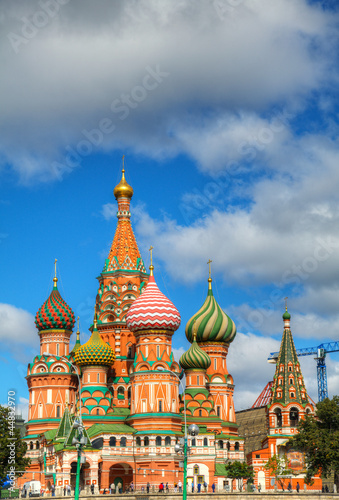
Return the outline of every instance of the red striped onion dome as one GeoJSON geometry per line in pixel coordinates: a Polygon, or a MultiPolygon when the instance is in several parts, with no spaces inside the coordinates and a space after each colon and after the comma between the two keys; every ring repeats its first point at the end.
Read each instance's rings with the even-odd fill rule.
{"type": "Polygon", "coordinates": [[[198,343],[214,342],[231,343],[234,339],[236,335],[236,327],[233,321],[221,308],[214,298],[211,283],[212,281],[210,277],[208,280],[208,292],[207,297],[203,305],[195,315],[187,322],[185,331],[187,339],[192,343],[194,335],[193,329],[196,328],[196,338],[198,343]]]}
{"type": "Polygon", "coordinates": [[[39,331],[55,329],[73,330],[75,319],[73,311],[63,299],[60,294],[57,288],[57,278],[54,278],[54,286],[50,295],[37,312],[35,318],[35,323],[39,331]]]}
{"type": "Polygon", "coordinates": [[[126,323],[128,328],[133,332],[149,329],[162,329],[175,331],[179,328],[181,320],[179,312],[174,305],[159,289],[152,274],[151,274],[146,288],[142,294],[135,300],[126,315],[126,323]]]}

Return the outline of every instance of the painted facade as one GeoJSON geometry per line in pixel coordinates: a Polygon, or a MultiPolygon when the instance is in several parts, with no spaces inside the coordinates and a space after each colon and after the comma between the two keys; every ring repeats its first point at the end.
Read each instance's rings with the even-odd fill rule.
{"type": "Polygon", "coordinates": [[[75,322],[73,312],[60,295],[55,274],[52,292],[36,315],[36,324],[40,338],[40,352],[28,366],[29,412],[26,440],[32,463],[22,481],[34,478],[40,480],[44,489],[50,489],[53,483],[59,493],[70,484],[74,489],[77,452],[72,440],[76,434],[74,421],[81,416],[87,440],[81,472],[81,487],[88,490],[93,483],[96,491],[107,492],[110,486],[140,490],[150,483],[151,490],[157,491],[160,482],[168,483],[170,490],[183,478],[182,457],[175,452],[174,447],[184,435],[184,412],[187,418],[187,425],[194,423],[199,426],[199,436],[189,437],[188,486],[206,482],[210,490],[214,483],[219,490],[231,482],[225,476],[225,460],[244,460],[243,440],[239,438],[233,399],[234,384],[227,368],[227,352],[236,334],[235,325],[219,306],[213,296],[211,275],[208,280],[206,301],[187,323],[185,333],[192,346],[177,363],[172,354],[172,338],[180,324],[180,313],[174,305],[157,287],[153,264],[148,274],[139,251],[130,220],[130,205],[134,190],[128,185],[123,169],[121,182],[114,189],[117,206],[117,227],[108,257],[98,278],[99,287],[94,308],[94,318],[89,341],[82,345],[78,329],[75,343],[70,349],[70,340],[75,322]],[[185,374],[186,386],[182,392],[185,374]]]}

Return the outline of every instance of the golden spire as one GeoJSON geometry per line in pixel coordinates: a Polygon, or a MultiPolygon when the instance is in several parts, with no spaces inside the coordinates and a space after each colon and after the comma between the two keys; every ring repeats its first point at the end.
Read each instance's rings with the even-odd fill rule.
{"type": "Polygon", "coordinates": [[[207,263],[209,266],[209,272],[208,285],[208,289],[212,289],[211,282],[212,284],[211,271],[211,265],[212,261],[210,258],[207,263]]]}
{"type": "Polygon", "coordinates": [[[122,161],[122,177],[118,185],[115,187],[113,192],[116,199],[120,198],[121,197],[126,197],[131,199],[133,195],[133,189],[127,182],[125,178],[124,159],[125,156],[123,154],[122,161]]]}
{"type": "Polygon", "coordinates": [[[79,322],[79,315],[77,318],[77,329],[76,334],[77,336],[76,341],[79,341],[80,343],[80,337],[79,322]]]}
{"type": "Polygon", "coordinates": [[[54,288],[58,287],[57,286],[57,280],[58,282],[57,273],[57,269],[56,267],[57,259],[55,259],[55,275],[53,279],[54,284],[54,288]]]}
{"type": "Polygon", "coordinates": [[[287,301],[288,297],[287,296],[284,298],[285,304],[285,310],[287,313],[287,301]]]}
{"type": "Polygon", "coordinates": [[[93,323],[94,329],[97,329],[97,307],[95,304],[94,311],[94,318],[93,323]]]}
{"type": "Polygon", "coordinates": [[[152,254],[153,246],[151,246],[149,250],[150,252],[150,262],[151,262],[149,267],[150,271],[150,276],[153,276],[153,272],[154,268],[152,258],[152,254]]]}

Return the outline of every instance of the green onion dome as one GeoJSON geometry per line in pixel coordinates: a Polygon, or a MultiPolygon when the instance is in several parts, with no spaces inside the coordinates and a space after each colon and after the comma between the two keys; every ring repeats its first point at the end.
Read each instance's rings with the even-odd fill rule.
{"type": "Polygon", "coordinates": [[[54,285],[51,293],[48,298],[38,310],[35,317],[35,322],[36,326],[40,332],[42,331],[54,329],[60,329],[72,331],[75,321],[74,313],[61,296],[57,287],[57,278],[53,277],[54,285]]]}
{"type": "Polygon", "coordinates": [[[191,346],[180,358],[179,363],[181,367],[185,370],[192,369],[196,369],[207,370],[211,364],[211,360],[207,353],[206,353],[200,348],[195,339],[194,340],[191,346]]]}
{"type": "Polygon", "coordinates": [[[75,363],[80,366],[89,365],[99,365],[110,366],[114,362],[115,358],[115,354],[112,348],[107,343],[103,341],[99,334],[97,330],[97,322],[96,317],[94,321],[94,326],[92,334],[89,340],[75,351],[74,356],[75,363]]]}
{"type": "Polygon", "coordinates": [[[193,326],[195,322],[197,342],[201,343],[212,342],[220,342],[229,344],[234,340],[236,333],[236,328],[233,321],[220,307],[213,296],[212,285],[212,279],[208,278],[208,292],[207,297],[203,305],[195,315],[187,322],[185,331],[187,339],[191,342],[193,341],[193,326]]]}
{"type": "Polygon", "coordinates": [[[282,317],[284,320],[290,320],[291,316],[287,310],[287,306],[286,309],[282,317]]]}

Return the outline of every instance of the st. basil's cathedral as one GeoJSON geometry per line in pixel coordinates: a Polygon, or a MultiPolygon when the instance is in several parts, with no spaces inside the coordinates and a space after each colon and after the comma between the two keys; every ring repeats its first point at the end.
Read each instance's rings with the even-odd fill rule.
{"type": "MultiPolygon", "coordinates": [[[[99,283],[90,338],[85,344],[81,344],[78,325],[75,344],[70,344],[75,321],[74,312],[58,292],[56,272],[50,295],[37,312],[35,321],[40,339],[40,352],[28,366],[29,410],[25,439],[31,464],[21,482],[40,479],[43,489],[50,490],[53,484],[58,494],[70,485],[74,490],[77,461],[77,450],[74,444],[79,417],[84,425],[85,444],[81,468],[80,483],[82,491],[89,491],[92,484],[96,492],[108,491],[112,483],[124,491],[132,485],[135,490],[145,490],[148,482],[154,492],[160,483],[167,483],[171,488],[183,481],[183,457],[175,451],[175,445],[182,442],[185,432],[184,420],[199,427],[199,435],[188,437],[187,483],[190,489],[206,484],[210,492],[213,484],[218,490],[237,486],[226,475],[225,464],[230,461],[245,461],[244,438],[240,436],[233,400],[234,382],[227,368],[227,353],[236,335],[236,325],[218,304],[213,295],[211,271],[207,281],[207,296],[204,303],[186,324],[185,332],[191,346],[177,362],[172,353],[172,338],[181,323],[179,310],[158,288],[151,254],[151,266],[147,272],[132,229],[130,206],[133,190],[126,180],[123,168],[121,182],[113,189],[117,204],[117,227],[109,253],[98,279],[99,283]]],[[[280,452],[296,426],[294,422],[308,413],[314,414],[314,407],[308,399],[286,313],[284,317],[284,332],[275,377],[266,411],[267,435],[262,443],[263,449],[246,455],[256,472],[255,481],[263,490],[272,488],[272,483],[264,465],[266,458],[280,452]]]]}

